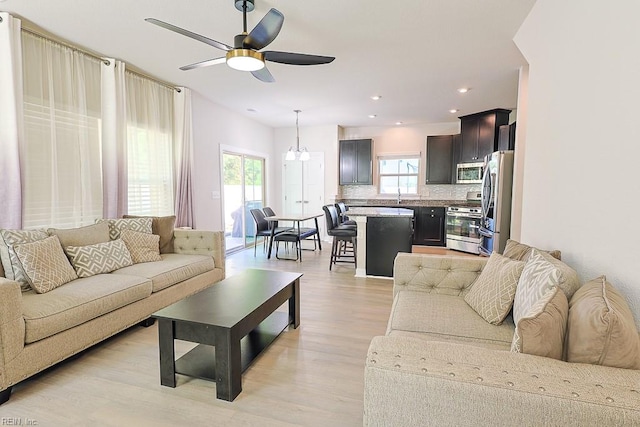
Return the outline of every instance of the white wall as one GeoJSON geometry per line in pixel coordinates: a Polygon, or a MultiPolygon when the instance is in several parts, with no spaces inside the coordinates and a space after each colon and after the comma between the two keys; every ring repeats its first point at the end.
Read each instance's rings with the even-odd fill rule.
{"type": "Polygon", "coordinates": [[[637,81],[640,74],[640,25],[636,22],[640,12],[640,2],[630,0],[610,2],[575,0],[538,0],[514,39],[529,63],[526,144],[524,158],[521,241],[540,247],[561,249],[564,260],[578,270],[583,280],[589,280],[603,274],[626,296],[631,305],[640,327],[640,275],[637,268],[640,252],[640,222],[635,216],[639,208],[640,181],[636,164],[640,156],[640,86],[637,81]]]}
{"type": "Polygon", "coordinates": [[[220,145],[228,145],[237,147],[241,152],[262,153],[266,158],[267,204],[273,196],[269,193],[270,183],[276,182],[274,177],[273,150],[274,132],[272,128],[261,124],[213,103],[196,93],[193,93],[192,101],[193,105],[194,170],[194,211],[196,228],[208,230],[223,230],[222,198],[214,199],[211,192],[217,191],[222,195],[220,163],[220,145]]]}

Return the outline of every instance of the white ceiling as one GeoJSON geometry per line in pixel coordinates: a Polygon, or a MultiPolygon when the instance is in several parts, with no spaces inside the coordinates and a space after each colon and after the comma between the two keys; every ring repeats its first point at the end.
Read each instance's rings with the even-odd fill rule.
{"type": "Polygon", "coordinates": [[[223,64],[189,71],[179,71],[180,66],[221,56],[225,53],[207,45],[145,22],[144,18],[153,17],[231,45],[234,36],[242,31],[242,13],[235,9],[233,0],[0,0],[0,9],[23,19],[23,25],[49,32],[64,40],[106,56],[119,58],[150,75],[173,84],[189,87],[216,103],[272,127],[289,127],[295,124],[295,109],[300,109],[300,125],[389,126],[398,121],[408,124],[450,122],[458,116],[494,108],[515,108],[517,99],[518,68],[525,62],[512,40],[536,0],[256,0],[256,9],[247,16],[250,31],[271,7],[277,8],[286,18],[278,38],[265,49],[336,56],[334,63],[317,66],[295,66],[267,63],[277,82],[269,84],[260,82],[248,73],[234,70],[223,64]],[[465,86],[472,89],[462,96],[455,89],[465,86]],[[370,100],[371,95],[382,95],[381,101],[370,100]],[[454,114],[447,111],[454,108],[460,111],[454,114]]]}

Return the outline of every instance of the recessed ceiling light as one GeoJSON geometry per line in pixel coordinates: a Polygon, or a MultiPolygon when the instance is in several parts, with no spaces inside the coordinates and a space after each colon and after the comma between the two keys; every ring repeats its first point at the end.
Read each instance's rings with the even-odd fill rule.
{"type": "Polygon", "coordinates": [[[375,96],[371,96],[371,99],[376,101],[381,99],[381,96],[379,95],[373,95],[375,96]]]}
{"type": "Polygon", "coordinates": [[[399,121],[394,124],[398,125],[402,125],[403,123],[404,122],[399,121]]]}
{"type": "Polygon", "coordinates": [[[252,113],[256,113],[258,111],[253,108],[248,108],[247,111],[252,113]]]}
{"type": "Polygon", "coordinates": [[[373,119],[377,117],[377,115],[373,114],[368,115],[368,117],[372,119],[373,119]]]}
{"type": "Polygon", "coordinates": [[[467,93],[469,90],[469,88],[463,87],[461,89],[460,87],[457,91],[462,94],[465,93],[467,93]]]}
{"type": "Polygon", "coordinates": [[[460,110],[456,109],[450,109],[449,112],[453,114],[458,112],[460,110]]]}

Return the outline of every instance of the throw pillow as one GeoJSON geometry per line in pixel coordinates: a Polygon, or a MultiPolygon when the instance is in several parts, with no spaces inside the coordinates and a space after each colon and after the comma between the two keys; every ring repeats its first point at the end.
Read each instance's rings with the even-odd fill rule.
{"type": "Polygon", "coordinates": [[[48,237],[46,231],[42,230],[0,230],[0,258],[2,263],[6,278],[20,283],[23,291],[29,291],[31,288],[29,284],[27,276],[19,261],[14,249],[14,245],[28,243],[44,239],[48,237]]]}
{"type": "Polygon", "coordinates": [[[130,230],[123,230],[121,233],[121,238],[125,244],[131,255],[131,257],[134,263],[161,261],[162,259],[159,252],[159,246],[160,236],[153,234],[143,233],[130,230]]]}
{"type": "Polygon", "coordinates": [[[495,325],[500,325],[511,309],[513,303],[517,285],[525,263],[521,261],[512,260],[497,253],[493,252],[480,275],[464,298],[467,303],[481,316],[488,322],[495,325]]]}
{"type": "MultiPolygon", "coordinates": [[[[176,216],[172,216],[156,217],[152,217],[152,233],[160,236],[160,254],[170,253],[174,253],[174,232],[176,216]]],[[[124,215],[123,218],[145,218],[145,217],[130,215],[124,215]]]]}
{"type": "Polygon", "coordinates": [[[50,236],[54,235],[58,237],[64,250],[68,246],[85,246],[94,244],[107,242],[110,240],[109,231],[109,227],[107,221],[86,226],[69,229],[61,229],[49,228],[47,231],[50,236]]]}
{"type": "Polygon", "coordinates": [[[566,346],[566,358],[568,362],[585,363],[631,369],[640,369],[640,340],[633,315],[624,297],[607,281],[605,276],[601,276],[586,283],[575,293],[570,302],[566,346]]]}
{"type": "Polygon", "coordinates": [[[99,219],[95,222],[101,223],[102,222],[107,222],[109,226],[109,234],[112,241],[120,238],[120,234],[122,230],[127,229],[152,234],[152,218],[128,218],[126,219],[99,219]]]}
{"type": "Polygon", "coordinates": [[[103,273],[107,273],[133,264],[130,253],[122,240],[118,239],[113,241],[80,247],[71,246],[67,247],[67,253],[77,274],[81,278],[103,273]]]}
{"type": "Polygon", "coordinates": [[[63,251],[57,236],[53,236],[30,243],[18,244],[14,246],[15,252],[23,268],[31,287],[38,293],[45,293],[73,280],[78,277],[69,262],[63,251]]]}
{"type": "MultiPolygon", "coordinates": [[[[523,261],[527,261],[531,253],[534,248],[525,244],[518,242],[514,240],[508,239],[503,253],[504,256],[513,259],[523,261]]],[[[543,250],[537,249],[540,251],[545,252],[549,254],[556,259],[561,260],[561,251],[557,250],[543,250]]]]}
{"type": "Polygon", "coordinates": [[[561,271],[546,259],[539,251],[534,248],[523,270],[518,283],[514,300],[513,311],[514,322],[516,326],[511,351],[520,352],[559,359],[563,357],[563,348],[568,312],[568,305],[566,295],[558,288],[562,277],[561,271]]]}

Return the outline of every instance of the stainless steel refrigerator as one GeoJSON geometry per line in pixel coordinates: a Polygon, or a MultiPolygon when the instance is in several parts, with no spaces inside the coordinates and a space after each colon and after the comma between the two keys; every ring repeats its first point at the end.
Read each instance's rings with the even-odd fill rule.
{"type": "Polygon", "coordinates": [[[484,162],[482,185],[481,207],[482,219],[480,233],[482,237],[480,249],[480,255],[488,256],[494,251],[502,254],[510,233],[512,190],[514,155],[514,151],[498,151],[486,156],[484,162]]]}

